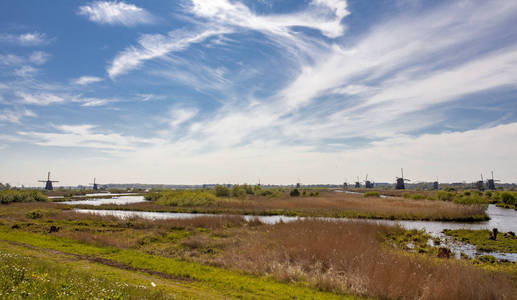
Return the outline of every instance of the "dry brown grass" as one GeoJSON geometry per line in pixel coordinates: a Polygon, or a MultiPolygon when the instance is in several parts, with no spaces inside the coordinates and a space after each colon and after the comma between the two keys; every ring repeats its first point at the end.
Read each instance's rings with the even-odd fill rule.
{"type": "Polygon", "coordinates": [[[480,205],[461,205],[450,202],[425,200],[415,200],[398,197],[377,198],[377,197],[366,198],[361,195],[323,191],[319,197],[291,197],[284,195],[279,198],[272,198],[252,196],[246,200],[236,201],[221,201],[209,206],[197,207],[184,207],[180,208],[161,205],[152,202],[131,204],[123,207],[110,205],[102,207],[110,209],[123,209],[149,211],[179,211],[207,213],[250,214],[260,215],[277,214],[287,214],[305,216],[348,217],[398,219],[443,220],[458,220],[467,221],[475,219],[479,220],[486,216],[484,207],[480,205]]]}
{"type": "MultiPolygon", "coordinates": [[[[501,272],[490,272],[461,261],[446,260],[405,253],[387,247],[381,240],[385,233],[401,229],[388,226],[355,222],[339,222],[308,220],[276,225],[265,225],[255,221],[247,222],[240,216],[200,217],[189,219],[151,221],[137,218],[122,220],[116,218],[82,214],[66,211],[47,218],[33,220],[34,224],[19,230],[32,230],[48,234],[45,230],[51,224],[62,227],[60,231],[52,234],[90,243],[121,248],[135,248],[143,252],[206,263],[261,275],[265,274],[286,282],[302,281],[323,290],[351,293],[384,299],[517,299],[517,288],[514,275],[501,272]]],[[[22,218],[25,214],[12,211],[13,215],[22,218]]],[[[29,205],[17,208],[32,209],[29,205]]],[[[304,203],[311,199],[298,199],[304,203]]]]}
{"type": "Polygon", "coordinates": [[[386,226],[358,223],[350,223],[318,221],[301,221],[292,223],[272,225],[251,235],[247,234],[240,237],[239,247],[227,250],[217,262],[227,267],[250,271],[260,274],[270,274],[276,278],[285,281],[305,280],[322,289],[337,291],[352,291],[359,294],[381,298],[402,299],[515,299],[517,295],[517,286],[508,275],[500,273],[491,273],[457,261],[444,261],[413,255],[405,255],[387,250],[379,241],[379,235],[391,229],[386,226]]]}

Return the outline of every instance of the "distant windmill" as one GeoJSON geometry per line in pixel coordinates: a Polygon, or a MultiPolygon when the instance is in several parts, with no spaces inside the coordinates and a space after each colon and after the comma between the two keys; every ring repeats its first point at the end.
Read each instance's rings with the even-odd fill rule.
{"type": "Polygon", "coordinates": [[[434,190],[438,190],[439,188],[439,182],[437,177],[437,180],[433,182],[433,188],[434,190]]]}
{"type": "Polygon", "coordinates": [[[367,173],[364,181],[365,183],[365,188],[372,188],[374,187],[374,183],[372,181],[368,180],[368,175],[367,173]]]}
{"type": "Polygon", "coordinates": [[[410,181],[409,179],[405,179],[403,174],[403,170],[401,167],[401,173],[402,177],[396,177],[396,189],[405,189],[405,181],[410,181]]]}
{"type": "Polygon", "coordinates": [[[50,180],[50,172],[49,170],[47,180],[40,180],[37,182],[44,182],[46,183],[45,188],[45,190],[53,190],[53,186],[52,183],[54,182],[58,182],[60,181],[56,181],[50,180]]]}
{"type": "Polygon", "coordinates": [[[477,181],[475,185],[476,185],[476,188],[481,191],[484,191],[485,188],[484,185],[483,175],[481,173],[481,180],[477,181]]]}
{"type": "Polygon", "coordinates": [[[490,190],[496,190],[495,183],[496,182],[501,181],[499,180],[494,180],[493,171],[491,171],[492,178],[487,180],[487,188],[490,190]]]}
{"type": "Polygon", "coordinates": [[[355,182],[355,186],[353,187],[357,188],[361,188],[361,185],[359,181],[359,177],[357,177],[357,181],[355,182]]]}
{"type": "Polygon", "coordinates": [[[93,190],[98,190],[98,184],[96,183],[96,179],[95,177],[93,183],[90,183],[90,185],[93,185],[93,190]]]}
{"type": "Polygon", "coordinates": [[[343,190],[347,190],[348,187],[347,180],[346,178],[345,181],[343,184],[343,190]]]}

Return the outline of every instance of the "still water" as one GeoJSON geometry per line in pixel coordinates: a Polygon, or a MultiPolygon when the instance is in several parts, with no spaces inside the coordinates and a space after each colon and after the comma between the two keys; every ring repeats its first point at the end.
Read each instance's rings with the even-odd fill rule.
{"type": "MultiPolygon", "coordinates": [[[[135,203],[146,202],[143,196],[117,196],[110,198],[101,198],[82,200],[74,200],[70,201],[58,202],[59,204],[80,205],[88,205],[99,206],[104,204],[108,204],[123,205],[135,203]]],[[[108,195],[112,196],[115,194],[110,194],[108,195]]]]}

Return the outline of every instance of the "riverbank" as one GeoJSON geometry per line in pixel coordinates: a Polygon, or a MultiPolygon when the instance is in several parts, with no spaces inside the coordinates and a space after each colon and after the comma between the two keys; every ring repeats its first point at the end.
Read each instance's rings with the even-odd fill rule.
{"type": "MultiPolygon", "coordinates": [[[[361,194],[339,193],[321,190],[318,196],[306,196],[292,197],[286,192],[277,197],[272,198],[267,196],[248,196],[242,199],[238,198],[218,197],[210,196],[207,200],[189,195],[188,199],[179,198],[172,201],[163,201],[157,200],[152,197],[147,198],[155,200],[125,205],[102,205],[95,209],[182,213],[249,215],[263,216],[270,215],[279,215],[305,217],[351,218],[372,219],[442,221],[469,222],[487,221],[489,218],[485,210],[487,205],[462,205],[443,201],[415,200],[396,197],[379,198],[375,197],[365,197],[361,194]]],[[[74,208],[92,209],[93,206],[78,205],[80,202],[71,202],[74,208]]]]}
{"type": "Polygon", "coordinates": [[[185,289],[193,288],[208,292],[213,291],[213,298],[223,295],[229,298],[236,297],[261,299],[293,296],[319,299],[351,297],[439,299],[449,295],[456,298],[504,298],[516,294],[514,264],[491,264],[491,272],[467,260],[439,259],[435,250],[425,253],[418,251],[412,252],[386,242],[386,236],[408,236],[410,241],[418,237],[399,227],[361,222],[345,222],[326,220],[304,220],[268,225],[252,218],[247,220],[240,216],[200,216],[188,219],[148,220],[137,218],[122,219],[75,213],[60,205],[49,203],[20,203],[8,205],[0,216],[0,240],[37,247],[38,251],[56,251],[65,252],[83,260],[89,258],[95,263],[104,262],[117,266],[128,266],[136,273],[166,274],[161,280],[185,283],[185,289]],[[47,214],[30,216],[29,212],[36,209],[47,210],[47,214]]]}

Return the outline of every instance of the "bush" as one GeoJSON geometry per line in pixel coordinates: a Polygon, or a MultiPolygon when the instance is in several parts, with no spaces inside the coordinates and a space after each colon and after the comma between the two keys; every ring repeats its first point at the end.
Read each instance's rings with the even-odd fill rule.
{"type": "Polygon", "coordinates": [[[364,193],[364,195],[362,196],[367,197],[380,197],[380,193],[375,191],[372,191],[364,193]]]}
{"type": "Polygon", "coordinates": [[[154,195],[150,196],[159,204],[175,206],[204,206],[209,205],[216,202],[217,200],[216,196],[213,193],[202,190],[172,190],[156,193],[160,196],[154,195]]]}
{"type": "Polygon", "coordinates": [[[437,194],[438,199],[442,201],[453,201],[455,196],[455,193],[451,191],[438,191],[437,194]]]}
{"type": "Polygon", "coordinates": [[[300,193],[298,189],[296,188],[290,191],[290,196],[292,197],[296,197],[300,196],[300,193]]]}
{"type": "Polygon", "coordinates": [[[16,202],[37,202],[48,201],[48,198],[40,192],[38,191],[16,190],[4,190],[0,192],[0,203],[5,204],[16,202]]]}
{"type": "Polygon", "coordinates": [[[230,190],[226,187],[221,185],[217,185],[215,188],[215,195],[218,197],[230,197],[230,190]]]}
{"type": "Polygon", "coordinates": [[[515,205],[517,201],[515,195],[509,192],[504,192],[502,193],[501,194],[501,201],[505,203],[506,204],[515,205]]]}
{"type": "Polygon", "coordinates": [[[231,192],[231,196],[233,197],[242,198],[246,198],[247,193],[245,189],[246,188],[241,187],[238,185],[233,185],[231,192]]]}

